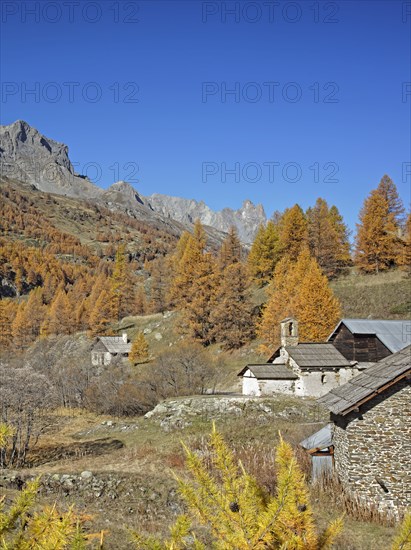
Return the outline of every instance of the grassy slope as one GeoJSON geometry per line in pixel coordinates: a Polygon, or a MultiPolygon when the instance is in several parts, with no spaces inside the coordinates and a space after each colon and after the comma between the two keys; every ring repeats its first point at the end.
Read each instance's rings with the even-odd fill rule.
{"type": "Polygon", "coordinates": [[[373,275],[362,275],[353,270],[350,274],[331,283],[333,290],[342,303],[343,311],[343,317],[352,318],[397,319],[411,318],[411,279],[403,272],[399,270],[373,275]]]}

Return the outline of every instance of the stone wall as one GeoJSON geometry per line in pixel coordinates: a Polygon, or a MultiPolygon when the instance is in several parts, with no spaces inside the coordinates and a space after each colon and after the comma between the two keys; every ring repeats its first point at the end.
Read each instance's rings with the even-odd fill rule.
{"type": "Polygon", "coordinates": [[[343,484],[348,490],[366,503],[374,503],[380,511],[385,511],[397,515],[411,505],[411,381],[407,379],[398,383],[359,408],[359,412],[353,412],[345,417],[339,415],[332,418],[335,422],[333,430],[335,468],[343,484]]]}
{"type": "Polygon", "coordinates": [[[295,380],[287,380],[283,379],[271,380],[258,380],[248,369],[242,378],[242,385],[243,395],[252,396],[270,396],[278,393],[292,395],[295,393],[295,380]]]}

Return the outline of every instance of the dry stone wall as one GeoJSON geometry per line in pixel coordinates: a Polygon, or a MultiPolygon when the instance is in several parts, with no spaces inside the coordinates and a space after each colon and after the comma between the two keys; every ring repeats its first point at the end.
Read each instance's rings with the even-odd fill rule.
{"type": "Polygon", "coordinates": [[[397,516],[406,508],[411,506],[411,380],[403,380],[366,404],[360,407],[359,412],[352,412],[347,417],[337,416],[333,418],[335,422],[333,438],[335,465],[338,474],[345,487],[365,502],[375,504],[380,511],[386,511],[397,516]]]}

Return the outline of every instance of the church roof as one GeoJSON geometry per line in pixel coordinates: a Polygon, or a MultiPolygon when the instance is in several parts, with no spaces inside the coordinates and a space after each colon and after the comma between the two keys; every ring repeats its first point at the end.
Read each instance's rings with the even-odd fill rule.
{"type": "Polygon", "coordinates": [[[297,364],[301,368],[337,368],[352,367],[355,363],[348,360],[336,349],[332,343],[300,343],[294,346],[286,346],[285,349],[289,355],[297,364]]]}

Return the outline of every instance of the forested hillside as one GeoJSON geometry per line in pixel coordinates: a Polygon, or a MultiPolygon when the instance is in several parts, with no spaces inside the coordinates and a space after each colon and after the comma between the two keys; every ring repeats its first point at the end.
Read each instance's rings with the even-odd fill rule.
{"type": "Polygon", "coordinates": [[[38,338],[87,331],[89,335],[110,334],[117,322],[126,316],[163,312],[174,308],[181,312],[180,333],[206,346],[217,343],[228,350],[240,347],[259,337],[265,350],[278,343],[278,323],[284,317],[293,315],[300,319],[303,340],[322,341],[342,315],[400,317],[409,316],[409,298],[406,293],[410,262],[410,223],[394,183],[385,176],[364,202],[353,248],[349,238],[350,233],[337,207],[320,198],[305,213],[297,203],[276,216],[260,229],[248,255],[233,228],[220,245],[197,221],[192,233],[172,224],[159,226],[92,202],[44,193],[27,184],[5,180],[1,183],[0,296],[1,341],[4,349],[24,350],[38,338]],[[385,297],[391,296],[389,307],[385,307],[385,297]],[[384,292],[378,291],[379,285],[388,285],[384,292]]]}

